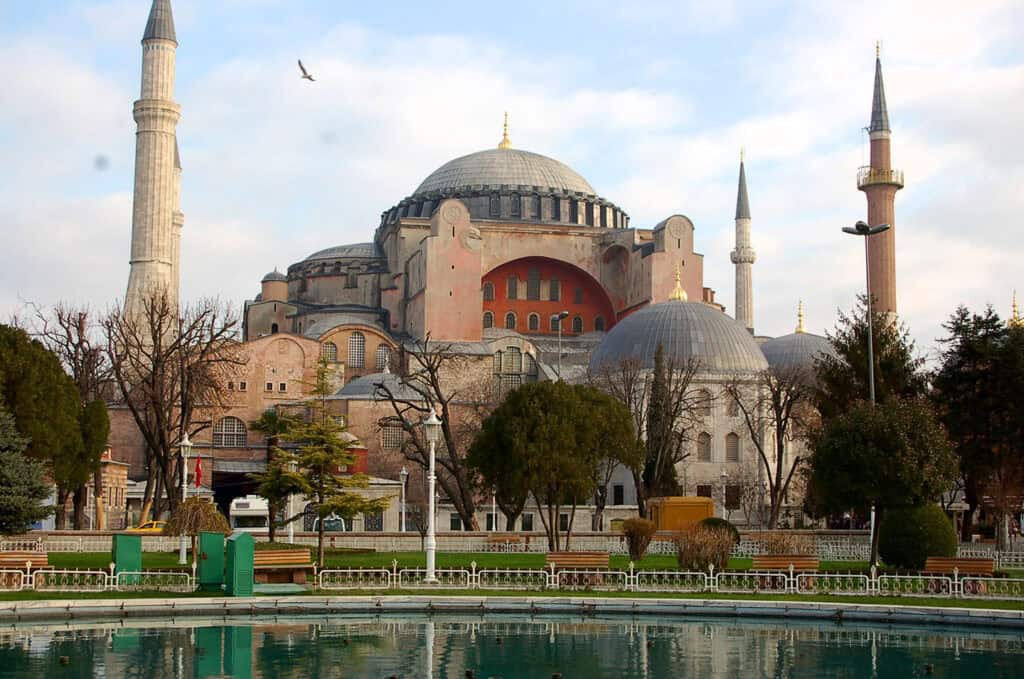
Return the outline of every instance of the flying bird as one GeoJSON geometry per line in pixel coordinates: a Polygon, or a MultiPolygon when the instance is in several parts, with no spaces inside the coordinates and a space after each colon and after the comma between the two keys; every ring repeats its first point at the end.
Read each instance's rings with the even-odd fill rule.
{"type": "Polygon", "coordinates": [[[298,65],[302,73],[301,79],[306,79],[312,82],[316,80],[313,77],[306,69],[301,61],[302,60],[298,60],[298,65]]]}

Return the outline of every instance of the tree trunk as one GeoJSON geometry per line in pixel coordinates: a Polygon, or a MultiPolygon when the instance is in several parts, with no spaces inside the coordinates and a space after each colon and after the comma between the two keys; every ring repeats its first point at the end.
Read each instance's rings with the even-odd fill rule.
{"type": "Polygon", "coordinates": [[[570,544],[576,509],[576,501],[574,498],[573,502],[566,534],[565,543],[565,551],[570,551],[570,544]]]}
{"type": "Polygon", "coordinates": [[[595,495],[595,511],[592,518],[591,530],[597,532],[602,530],[603,522],[603,514],[607,501],[607,487],[599,488],[595,495]]]}
{"type": "Polygon", "coordinates": [[[268,539],[270,543],[274,543],[276,535],[276,523],[275,519],[276,513],[276,508],[271,506],[268,502],[268,539]]]}
{"type": "Polygon", "coordinates": [[[633,476],[636,493],[638,513],[641,518],[646,518],[646,497],[643,479],[642,476],[642,472],[633,471],[633,476]]]}
{"type": "Polygon", "coordinates": [[[147,475],[146,483],[142,505],[140,509],[140,513],[136,525],[141,525],[150,519],[153,508],[156,482],[155,471],[150,465],[147,475]]]}
{"type": "Polygon", "coordinates": [[[73,524],[75,530],[85,530],[87,495],[88,495],[86,483],[81,485],[73,491],[73,507],[74,513],[73,524]]]}
{"type": "Polygon", "coordinates": [[[94,474],[93,483],[93,489],[95,509],[94,526],[94,530],[107,530],[107,525],[103,490],[102,475],[102,471],[98,469],[94,474]]]}
{"type": "Polygon", "coordinates": [[[318,565],[320,569],[323,569],[325,561],[324,562],[325,540],[325,518],[327,517],[320,516],[318,524],[318,565]]]}
{"type": "Polygon", "coordinates": [[[971,542],[972,538],[974,522],[977,510],[978,503],[978,499],[969,494],[965,494],[965,500],[968,506],[968,510],[964,514],[961,527],[960,540],[963,542],[971,542]]]}
{"type": "Polygon", "coordinates": [[[57,500],[55,510],[55,526],[57,530],[67,530],[67,511],[66,506],[69,495],[69,491],[62,486],[58,486],[57,491],[57,500]]]}

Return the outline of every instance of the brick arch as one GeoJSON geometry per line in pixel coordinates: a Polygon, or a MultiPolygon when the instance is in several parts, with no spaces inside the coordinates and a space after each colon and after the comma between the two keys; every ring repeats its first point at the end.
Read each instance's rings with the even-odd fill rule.
{"type": "Polygon", "coordinates": [[[600,282],[581,268],[560,260],[543,257],[526,257],[506,262],[492,269],[483,276],[481,284],[492,283],[495,293],[493,300],[483,302],[483,311],[493,312],[496,323],[511,311],[520,321],[515,329],[524,334],[552,335],[549,319],[551,315],[564,310],[570,313],[562,326],[563,334],[572,334],[572,319],[577,316],[582,317],[584,332],[592,332],[596,318],[603,317],[606,329],[610,329],[617,319],[612,300],[600,282]],[[539,299],[528,299],[535,286],[530,279],[531,270],[539,273],[539,299]],[[532,312],[540,315],[539,330],[529,331],[527,320],[532,312]],[[517,279],[515,300],[508,297],[508,279],[513,276],[517,279]],[[558,281],[558,300],[551,300],[553,279],[558,281]],[[581,302],[576,301],[576,290],[581,292],[581,302]]]}

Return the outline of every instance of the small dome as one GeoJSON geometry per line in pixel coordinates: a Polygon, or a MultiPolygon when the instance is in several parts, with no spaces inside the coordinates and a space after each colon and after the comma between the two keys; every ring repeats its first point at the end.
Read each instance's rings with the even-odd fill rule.
{"type": "Polygon", "coordinates": [[[328,259],[353,258],[374,259],[382,258],[384,255],[375,243],[371,242],[361,243],[336,246],[319,251],[310,255],[303,260],[307,262],[312,261],[328,259]]]}
{"type": "Polygon", "coordinates": [[[437,191],[453,191],[477,186],[496,187],[506,185],[534,186],[545,189],[596,195],[594,188],[578,173],[563,163],[542,155],[522,150],[498,148],[481,151],[451,160],[430,174],[415,191],[413,195],[437,191]]]}
{"type": "Polygon", "coordinates": [[[367,375],[351,380],[335,393],[331,398],[338,399],[365,400],[383,400],[387,398],[380,385],[386,386],[396,398],[413,401],[423,399],[415,391],[402,383],[400,376],[389,372],[381,372],[367,375]]]}
{"type": "Polygon", "coordinates": [[[264,276],[261,281],[262,283],[271,282],[287,282],[287,276],[280,272],[275,269],[264,276]]]}
{"type": "Polygon", "coordinates": [[[823,356],[837,356],[834,347],[826,337],[804,332],[797,332],[766,341],[760,347],[771,368],[785,370],[796,369],[814,371],[815,361],[823,356]]]}
{"type": "Polygon", "coordinates": [[[766,369],[768,365],[754,338],[741,324],[717,309],[699,302],[670,301],[650,306],[628,316],[613,327],[591,355],[590,368],[596,370],[604,366],[613,366],[626,359],[637,359],[648,369],[653,368],[657,346],[662,344],[666,357],[674,357],[677,365],[693,359],[698,362],[700,372],[719,374],[755,373],[766,369]]]}

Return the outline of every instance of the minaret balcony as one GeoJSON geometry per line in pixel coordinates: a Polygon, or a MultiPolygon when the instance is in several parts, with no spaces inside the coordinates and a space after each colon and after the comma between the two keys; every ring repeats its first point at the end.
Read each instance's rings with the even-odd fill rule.
{"type": "Polygon", "coordinates": [[[877,185],[891,185],[901,188],[904,186],[904,176],[902,170],[888,169],[881,169],[868,166],[863,166],[859,168],[857,175],[857,183],[858,189],[862,189],[868,186],[877,185]]]}

